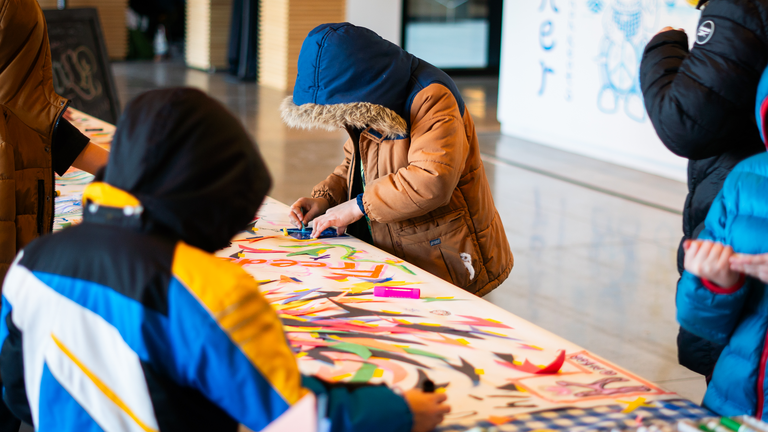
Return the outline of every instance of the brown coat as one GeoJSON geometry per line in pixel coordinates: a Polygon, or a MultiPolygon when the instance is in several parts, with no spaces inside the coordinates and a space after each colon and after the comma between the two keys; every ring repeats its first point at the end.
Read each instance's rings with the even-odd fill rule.
{"type": "Polygon", "coordinates": [[[0,0],[0,279],[1,281],[18,250],[40,235],[51,231],[53,218],[54,188],[51,151],[51,139],[55,125],[68,104],[67,100],[57,95],[53,89],[50,52],[46,24],[41,10],[36,0],[0,0]]]}
{"type": "MultiPolygon", "coordinates": [[[[462,117],[457,101],[449,89],[438,83],[427,86],[415,95],[410,112],[410,136],[390,139],[369,127],[361,134],[359,147],[367,186],[363,198],[364,205],[371,222],[372,237],[375,245],[477,295],[487,294],[507,278],[513,266],[513,259],[501,220],[496,209],[480,155],[478,140],[472,118],[466,108],[462,117]]],[[[344,147],[346,158],[328,178],[314,188],[312,196],[326,198],[333,207],[350,199],[349,191],[352,179],[349,171],[354,155],[353,141],[348,140],[344,147]]]]}

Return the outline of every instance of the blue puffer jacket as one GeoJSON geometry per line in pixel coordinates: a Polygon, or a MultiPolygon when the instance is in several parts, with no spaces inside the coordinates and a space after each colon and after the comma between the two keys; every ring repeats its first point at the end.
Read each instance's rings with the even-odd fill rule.
{"type": "MultiPolygon", "coordinates": [[[[762,418],[766,412],[768,384],[765,378],[768,355],[768,300],[767,285],[749,277],[741,286],[728,289],[719,288],[685,271],[679,283],[677,297],[678,320],[682,327],[699,336],[716,343],[727,344],[717,363],[703,403],[708,408],[724,416],[747,414],[762,418]]],[[[726,179],[724,186],[712,205],[699,238],[718,242],[732,246],[737,253],[758,254],[768,253],[768,154],[761,153],[738,164],[726,179]]],[[[768,68],[758,88],[756,114],[762,137],[765,142],[764,124],[768,110],[768,68]]]]}

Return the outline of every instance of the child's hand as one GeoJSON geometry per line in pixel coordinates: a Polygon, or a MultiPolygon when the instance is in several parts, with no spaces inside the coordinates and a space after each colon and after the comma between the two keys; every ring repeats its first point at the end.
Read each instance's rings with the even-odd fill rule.
{"type": "Polygon", "coordinates": [[[684,244],[685,253],[684,266],[685,270],[701,278],[706,279],[724,288],[729,288],[736,284],[740,277],[740,273],[731,269],[730,259],[734,254],[732,247],[709,241],[693,240],[687,240],[684,244]]]}
{"type": "Polygon", "coordinates": [[[427,432],[432,430],[442,422],[445,414],[449,413],[451,410],[450,406],[444,403],[448,397],[443,393],[425,393],[417,389],[413,389],[403,394],[408,404],[413,416],[413,423],[412,432],[427,432]]]}
{"type": "Polygon", "coordinates": [[[291,210],[289,214],[289,218],[292,224],[297,227],[301,227],[301,224],[307,224],[318,216],[324,213],[328,210],[329,206],[328,200],[324,198],[311,198],[305,197],[299,199],[291,206],[291,210]]]}
{"type": "Polygon", "coordinates": [[[319,216],[314,222],[311,238],[318,238],[325,229],[335,226],[339,235],[344,234],[348,226],[360,219],[364,216],[357,203],[357,199],[352,199],[326,211],[325,215],[319,216]]]}
{"type": "Polygon", "coordinates": [[[735,254],[730,257],[730,266],[731,270],[749,275],[758,279],[765,283],[768,283],[768,254],[753,255],[735,254]]]}

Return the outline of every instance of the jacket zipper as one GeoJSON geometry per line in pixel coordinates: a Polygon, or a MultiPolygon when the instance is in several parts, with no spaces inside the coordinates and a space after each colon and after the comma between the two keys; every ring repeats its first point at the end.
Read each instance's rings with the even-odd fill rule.
{"type": "Polygon", "coordinates": [[[756,413],[756,417],[762,420],[763,413],[764,397],[764,389],[763,391],[764,384],[766,363],[768,362],[768,331],[766,331],[766,335],[762,354],[759,368],[760,367],[757,385],[757,398],[758,404],[756,413]]]}
{"type": "Polygon", "coordinates": [[[43,223],[45,204],[45,180],[38,180],[38,194],[37,217],[37,229],[38,235],[43,235],[43,223]]]}

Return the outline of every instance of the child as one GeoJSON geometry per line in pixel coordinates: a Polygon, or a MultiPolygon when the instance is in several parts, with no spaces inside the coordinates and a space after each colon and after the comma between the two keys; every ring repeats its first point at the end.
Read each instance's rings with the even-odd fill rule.
{"type": "MultiPolygon", "coordinates": [[[[731,268],[731,260],[737,270],[743,265],[735,254],[762,254],[768,251],[768,154],[762,153],[742,162],[734,168],[714,202],[705,221],[705,227],[698,239],[685,243],[684,273],[678,286],[677,300],[678,320],[683,328],[714,343],[726,345],[716,365],[703,402],[704,406],[724,416],[748,414],[762,419],[768,407],[768,383],[765,376],[768,365],[768,285],[760,280],[747,277],[731,268]]],[[[758,86],[757,117],[764,141],[768,142],[765,126],[768,119],[768,68],[758,86]]]]}
{"type": "Polygon", "coordinates": [[[19,254],[5,279],[0,327],[0,366],[5,402],[14,414],[42,431],[236,431],[238,422],[258,432],[309,392],[327,396],[327,411],[319,414],[330,418],[332,431],[427,431],[436,426],[448,410],[444,396],[411,390],[402,397],[383,386],[328,385],[313,377],[302,377],[277,315],[261,295],[254,279],[238,266],[211,256],[251,221],[271,184],[265,165],[241,124],[216,101],[195,89],[170,89],[147,92],[130,103],[118,123],[110,161],[102,176],[84,190],[84,223],[34,241],[19,254]]]}
{"type": "Polygon", "coordinates": [[[315,186],[311,197],[299,199],[293,206],[290,216],[296,225],[314,220],[313,237],[334,226],[414,264],[472,293],[482,296],[493,290],[507,278],[513,266],[513,259],[501,220],[495,207],[480,155],[478,140],[472,119],[454,82],[444,72],[404,51],[366,28],[343,23],[321,25],[310,32],[303,44],[298,61],[298,74],[292,97],[285,99],[281,116],[290,127],[346,129],[350,136],[344,147],[345,159],[326,180],[315,186]]]}

